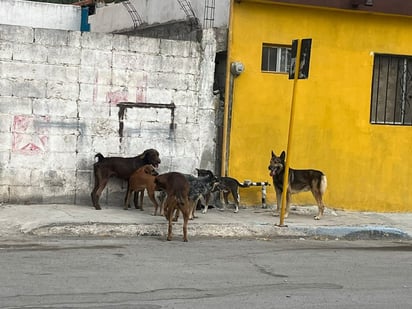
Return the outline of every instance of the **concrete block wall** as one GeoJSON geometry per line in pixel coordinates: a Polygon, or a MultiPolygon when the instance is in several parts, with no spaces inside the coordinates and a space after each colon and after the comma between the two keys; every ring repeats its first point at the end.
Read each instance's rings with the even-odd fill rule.
{"type": "MultiPolygon", "coordinates": [[[[160,172],[175,171],[194,173],[197,167],[214,169],[216,149],[215,138],[216,133],[214,96],[212,92],[216,46],[213,32],[205,30],[203,42],[174,41],[109,34],[56,30],[0,25],[0,201],[11,203],[65,203],[90,204],[90,194],[94,182],[92,170],[95,153],[100,152],[105,156],[135,156],[150,148],[157,148],[161,156],[160,172]],[[168,108],[126,108],[123,114],[119,112],[118,102],[133,102],[163,104],[175,103],[174,120],[168,108]],[[172,120],[177,129],[170,130],[172,120]],[[123,131],[118,131],[123,120],[123,131]]],[[[125,182],[112,180],[103,195],[102,204],[121,204],[124,196],[125,182]]]]}
{"type": "Polygon", "coordinates": [[[0,0],[0,24],[1,24],[36,27],[37,28],[41,28],[67,30],[80,30],[81,24],[81,7],[72,5],[63,5],[59,4],[42,2],[19,0],[0,0]]]}

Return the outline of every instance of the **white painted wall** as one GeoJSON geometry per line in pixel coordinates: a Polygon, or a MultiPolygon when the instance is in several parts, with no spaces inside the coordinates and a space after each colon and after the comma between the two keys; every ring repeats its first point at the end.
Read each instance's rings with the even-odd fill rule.
{"type": "Polygon", "coordinates": [[[14,0],[0,0],[0,24],[26,26],[38,28],[69,30],[80,30],[81,22],[81,7],[70,5],[64,5],[30,1],[14,0]]]}
{"type": "MultiPolygon", "coordinates": [[[[133,4],[144,23],[151,25],[153,24],[186,19],[186,15],[180,6],[177,0],[131,0],[130,2],[133,4]]],[[[110,32],[133,28],[133,23],[132,18],[122,3],[116,4],[108,4],[107,6],[96,9],[96,14],[89,17],[89,22],[91,26],[91,31],[96,32],[110,32]]],[[[220,0],[215,2],[214,27],[227,27],[228,25],[230,0],[220,0]]],[[[190,2],[196,16],[203,26],[205,8],[205,0],[191,0],[190,2]]]]}
{"type": "MultiPolygon", "coordinates": [[[[212,91],[216,45],[213,30],[203,31],[203,42],[176,41],[87,32],[54,30],[4,25],[0,25],[0,202],[23,203],[82,203],[90,205],[90,194],[93,184],[92,167],[95,153],[100,152],[106,156],[135,156],[150,148],[157,148],[161,155],[160,172],[173,171],[195,173],[195,167],[214,169],[215,155],[215,104],[212,91]],[[163,109],[127,109],[124,120],[124,138],[119,137],[119,108],[116,104],[121,101],[156,103],[175,103],[175,132],[170,131],[171,111],[163,109]]],[[[111,181],[102,199],[102,203],[121,205],[125,189],[123,182],[111,181]]]]}

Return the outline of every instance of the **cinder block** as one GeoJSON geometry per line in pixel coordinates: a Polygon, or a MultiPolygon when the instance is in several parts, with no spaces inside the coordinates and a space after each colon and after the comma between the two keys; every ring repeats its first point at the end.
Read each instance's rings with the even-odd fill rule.
{"type": "MultiPolygon", "coordinates": [[[[1,99],[6,96],[12,96],[13,90],[12,92],[14,82],[10,79],[0,78],[0,99],[1,99]]],[[[0,104],[0,113],[2,108],[2,107],[0,104]]]]}
{"type": "MultiPolygon", "coordinates": [[[[1,132],[0,130],[0,152],[9,151],[11,151],[12,147],[13,138],[13,134],[9,132],[1,132]]],[[[0,118],[1,120],[1,116],[0,118]]]]}
{"type": "Polygon", "coordinates": [[[29,97],[34,98],[45,98],[46,92],[46,82],[43,80],[19,80],[14,83],[13,88],[13,95],[16,97],[25,98],[29,97]]]}
{"type": "Polygon", "coordinates": [[[48,53],[48,49],[46,46],[33,44],[21,44],[15,43],[13,47],[13,60],[18,61],[31,62],[29,63],[34,62],[45,63],[47,60],[48,53]]]}
{"type": "Polygon", "coordinates": [[[79,81],[79,67],[77,66],[60,65],[56,64],[57,65],[46,65],[46,76],[48,76],[48,80],[51,80],[56,82],[71,83],[78,83],[79,81]]]}
{"type": "Polygon", "coordinates": [[[134,36],[130,36],[129,39],[129,50],[133,52],[143,53],[144,54],[159,54],[160,52],[160,44],[161,40],[159,39],[134,36]]]}
{"type": "Polygon", "coordinates": [[[63,65],[61,64],[73,65],[77,65],[77,67],[80,63],[81,48],[77,48],[62,46],[57,46],[55,47],[48,47],[48,54],[47,63],[52,64],[63,65]]]}
{"type": "Polygon", "coordinates": [[[12,186],[25,186],[30,184],[31,174],[31,169],[23,168],[10,168],[12,169],[8,169],[9,178],[10,178],[9,184],[12,186]]]}
{"type": "Polygon", "coordinates": [[[113,47],[113,34],[100,33],[96,32],[82,32],[81,35],[81,46],[84,50],[84,48],[94,50],[100,50],[111,51],[113,47]]]}
{"type": "Polygon", "coordinates": [[[63,134],[55,135],[50,134],[48,140],[48,151],[53,152],[57,152],[68,153],[72,152],[76,149],[77,137],[74,135],[63,134]]]}
{"type": "Polygon", "coordinates": [[[54,170],[75,170],[76,166],[76,156],[75,149],[74,149],[70,152],[59,153],[57,152],[49,152],[44,155],[44,162],[43,164],[49,168],[47,169],[54,170]]]}
{"type": "Polygon", "coordinates": [[[4,41],[8,41],[22,43],[33,43],[34,39],[34,37],[33,28],[27,27],[10,25],[6,25],[2,24],[0,27],[0,40],[4,41]]]}
{"type": "Polygon", "coordinates": [[[27,186],[10,186],[10,193],[9,202],[13,204],[39,204],[43,203],[43,195],[42,190],[37,186],[33,187],[35,186],[25,185],[27,186]]]}
{"type": "Polygon", "coordinates": [[[6,60],[8,61],[12,59],[12,54],[13,46],[11,42],[8,42],[0,41],[0,59],[2,60],[6,60]]]}
{"type": "Polygon", "coordinates": [[[108,85],[112,84],[112,74],[111,69],[97,67],[88,67],[82,66],[79,70],[79,81],[80,83],[91,84],[89,83],[98,84],[108,85]]]}
{"type": "Polygon", "coordinates": [[[10,193],[9,195],[10,190],[8,185],[1,185],[0,183],[0,200],[4,203],[9,203],[10,201],[10,193]]]}
{"type": "Polygon", "coordinates": [[[33,115],[43,116],[50,115],[64,117],[77,117],[77,105],[76,101],[70,100],[65,100],[56,98],[56,99],[51,98],[49,99],[34,99],[33,104],[33,115]]]}
{"type": "Polygon", "coordinates": [[[93,49],[82,49],[81,52],[80,60],[82,68],[83,67],[96,67],[110,69],[112,66],[112,54],[110,51],[93,49]]]}
{"type": "Polygon", "coordinates": [[[51,99],[75,100],[78,98],[80,90],[79,88],[79,84],[77,83],[71,83],[59,81],[48,81],[47,83],[46,94],[46,98],[51,99]]]}
{"type": "Polygon", "coordinates": [[[113,41],[112,39],[113,45],[113,52],[118,51],[128,51],[129,49],[129,37],[125,35],[113,35],[113,41]]]}
{"type": "Polygon", "coordinates": [[[63,30],[51,29],[35,28],[34,31],[34,36],[36,44],[39,44],[49,46],[66,46],[68,45],[69,37],[70,32],[68,31],[63,30]]]}

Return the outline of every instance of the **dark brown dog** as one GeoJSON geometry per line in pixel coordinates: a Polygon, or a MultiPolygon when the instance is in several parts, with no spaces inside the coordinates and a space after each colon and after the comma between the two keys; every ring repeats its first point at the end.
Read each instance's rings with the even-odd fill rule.
{"type": "MultiPolygon", "coordinates": [[[[148,195],[154,206],[154,211],[153,215],[156,215],[159,206],[155,198],[155,184],[154,180],[158,173],[152,165],[148,164],[143,166],[138,169],[130,176],[128,186],[128,190],[126,194],[124,208],[126,211],[129,207],[130,196],[134,192],[140,192],[140,205],[139,209],[143,211],[143,203],[144,191],[146,188],[148,195]]],[[[138,209],[137,205],[134,206],[138,209]]]]}
{"type": "MultiPolygon", "coordinates": [[[[94,168],[95,186],[91,193],[92,203],[96,210],[100,210],[99,200],[100,196],[106,185],[110,177],[116,177],[128,181],[133,172],[145,164],[150,164],[156,167],[161,163],[158,150],[153,149],[147,149],[141,154],[135,157],[124,158],[122,157],[105,157],[99,153],[94,156],[98,158],[98,162],[95,163],[93,167],[94,168]]],[[[137,203],[136,198],[134,203],[137,203]]]]}
{"type": "Polygon", "coordinates": [[[164,204],[164,212],[169,224],[168,227],[168,234],[167,239],[168,241],[172,240],[172,229],[173,215],[175,211],[181,211],[183,215],[183,241],[186,242],[188,241],[187,234],[187,227],[190,214],[189,195],[189,188],[190,190],[189,182],[183,174],[176,172],[169,172],[156,176],[155,181],[156,186],[156,190],[161,190],[167,193],[167,197],[164,204]]]}

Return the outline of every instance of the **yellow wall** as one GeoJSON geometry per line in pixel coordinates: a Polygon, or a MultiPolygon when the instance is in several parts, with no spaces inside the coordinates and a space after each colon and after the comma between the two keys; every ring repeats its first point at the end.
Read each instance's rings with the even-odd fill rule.
{"type": "MultiPolygon", "coordinates": [[[[241,61],[246,69],[234,82],[232,124],[230,130],[230,148],[228,158],[228,175],[240,180],[249,179],[253,181],[272,181],[267,170],[272,149],[278,154],[287,147],[288,126],[293,84],[286,74],[261,73],[261,43],[285,44],[290,45],[293,39],[312,38],[312,46],[309,79],[297,81],[296,95],[294,135],[291,147],[290,167],[295,168],[312,168],[322,170],[327,176],[329,186],[324,200],[328,207],[356,210],[391,211],[412,211],[412,126],[370,125],[370,107],[373,53],[384,53],[412,55],[412,19],[405,17],[284,5],[234,1],[229,44],[229,62],[241,61]]],[[[259,204],[261,200],[260,188],[241,189],[242,202],[247,205],[259,204]]],[[[311,194],[293,195],[293,203],[315,204],[311,194]]],[[[276,199],[272,185],[268,190],[267,204],[274,204],[276,199]]]]}

